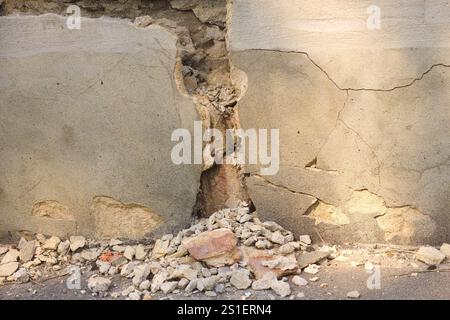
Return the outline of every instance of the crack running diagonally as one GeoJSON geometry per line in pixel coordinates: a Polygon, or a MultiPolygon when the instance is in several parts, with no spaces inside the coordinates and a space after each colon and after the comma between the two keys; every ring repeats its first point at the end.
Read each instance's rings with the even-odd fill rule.
{"type": "Polygon", "coordinates": [[[304,192],[299,191],[291,189],[283,185],[277,184],[269,180],[258,174],[253,173],[252,175],[251,173],[251,177],[254,177],[262,181],[275,188],[281,189],[288,192],[301,195],[310,197],[316,200],[323,201],[321,202],[327,203],[325,202],[317,197],[317,196],[304,192]]]}
{"type": "MultiPolygon", "coordinates": [[[[349,98],[349,94],[350,93],[346,92],[346,98],[341,109],[338,111],[334,127],[333,127],[327,135],[327,136],[324,140],[323,144],[320,147],[316,154],[315,159],[318,159],[319,156],[331,136],[336,129],[338,125],[340,118],[341,114],[344,110],[346,107],[349,98]]],[[[319,168],[317,168],[323,171],[327,171],[319,168]]]]}

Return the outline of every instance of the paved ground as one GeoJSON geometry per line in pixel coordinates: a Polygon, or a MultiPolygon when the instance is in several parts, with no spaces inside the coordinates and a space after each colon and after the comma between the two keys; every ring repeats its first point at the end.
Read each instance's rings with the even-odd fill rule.
{"type": "MultiPolygon", "coordinates": [[[[322,266],[321,272],[314,276],[305,274],[301,276],[307,279],[317,276],[319,280],[310,283],[304,287],[297,287],[291,284],[293,298],[298,299],[297,294],[302,291],[307,299],[346,299],[347,292],[357,290],[361,295],[360,299],[450,299],[450,272],[443,271],[419,272],[414,277],[410,274],[418,271],[410,267],[400,268],[380,268],[380,289],[367,289],[367,281],[370,276],[363,267],[353,267],[347,263],[341,262],[331,262],[322,266]]],[[[88,273],[83,275],[81,290],[68,290],[65,283],[67,276],[48,280],[43,283],[9,284],[0,287],[0,299],[48,299],[52,300],[67,299],[111,299],[110,295],[103,298],[92,296],[87,288],[87,279],[90,274],[88,273]]],[[[171,294],[165,297],[161,294],[155,295],[152,299],[241,299],[245,293],[252,293],[246,300],[259,299],[278,299],[272,291],[259,291],[245,290],[239,291],[232,288],[227,288],[228,291],[216,298],[207,297],[203,294],[194,294],[188,297],[183,294],[171,294]]],[[[120,291],[130,285],[129,281],[116,275],[110,292],[120,291]]],[[[450,264],[441,265],[440,269],[450,270],[450,264]]]]}

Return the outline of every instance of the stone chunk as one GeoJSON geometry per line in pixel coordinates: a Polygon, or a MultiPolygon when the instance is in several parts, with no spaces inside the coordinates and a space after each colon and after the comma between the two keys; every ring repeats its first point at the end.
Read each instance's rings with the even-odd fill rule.
{"type": "Polygon", "coordinates": [[[185,278],[189,280],[192,280],[197,279],[198,271],[194,269],[189,265],[183,264],[179,265],[178,265],[171,275],[170,279],[174,279],[185,278]]]}
{"type": "Polygon", "coordinates": [[[416,255],[416,259],[425,263],[429,265],[439,265],[446,258],[445,254],[433,247],[427,246],[423,246],[419,248],[419,250],[416,255]]]}
{"type": "Polygon", "coordinates": [[[64,241],[62,241],[58,246],[57,250],[58,254],[66,254],[70,248],[70,241],[68,240],[64,241]]]}
{"type": "Polygon", "coordinates": [[[267,267],[271,269],[277,269],[291,273],[297,271],[298,267],[297,262],[295,258],[295,255],[292,254],[288,256],[275,256],[273,259],[265,261],[262,262],[262,265],[267,267]]]}
{"type": "Polygon", "coordinates": [[[287,260],[281,261],[282,256],[278,257],[274,256],[265,250],[260,250],[249,247],[242,247],[241,249],[243,256],[243,261],[247,264],[248,268],[253,274],[257,280],[262,278],[267,272],[274,272],[279,279],[283,276],[295,273],[298,269],[293,257],[293,255],[290,259],[288,255],[287,260]],[[295,269],[293,264],[293,263],[295,263],[295,269]],[[287,264],[284,262],[289,262],[287,264]]]}
{"type": "Polygon", "coordinates": [[[299,247],[298,243],[294,242],[290,242],[283,245],[278,248],[278,253],[283,255],[287,255],[293,253],[296,249],[300,248],[299,247]]]}
{"type": "Polygon", "coordinates": [[[311,251],[313,252],[308,252],[302,253],[298,255],[297,260],[300,269],[301,268],[302,269],[308,266],[308,265],[317,263],[327,258],[330,254],[329,252],[319,251],[311,251]]]}
{"type": "Polygon", "coordinates": [[[154,247],[152,251],[152,256],[154,259],[158,259],[168,254],[169,252],[170,241],[169,240],[165,240],[160,239],[156,240],[154,247]]]}
{"type": "Polygon", "coordinates": [[[1,261],[1,264],[7,264],[5,263],[15,262],[19,259],[20,253],[18,250],[14,249],[10,249],[6,254],[1,261]]]}
{"type": "Polygon", "coordinates": [[[24,243],[20,251],[20,255],[19,255],[21,263],[25,263],[32,260],[35,253],[36,244],[35,240],[32,240],[25,243],[24,243]]]}
{"type": "Polygon", "coordinates": [[[86,241],[85,237],[81,236],[71,236],[70,239],[70,248],[72,252],[75,252],[77,249],[85,247],[86,241]]]}
{"type": "Polygon", "coordinates": [[[97,276],[93,275],[95,276],[90,277],[88,281],[88,288],[93,292],[97,292],[95,293],[101,292],[107,292],[111,284],[111,280],[107,278],[97,276]]]}
{"type": "Polygon", "coordinates": [[[204,261],[212,266],[230,265],[239,260],[240,254],[236,249],[237,240],[233,232],[228,229],[223,228],[204,232],[194,237],[183,240],[182,245],[188,250],[189,254],[197,260],[204,261]]]}
{"type": "Polygon", "coordinates": [[[312,274],[317,274],[320,270],[320,266],[319,266],[315,264],[310,264],[312,265],[308,265],[304,270],[305,273],[312,274]]]}
{"type": "Polygon", "coordinates": [[[162,270],[154,276],[152,280],[151,287],[151,292],[156,292],[160,289],[161,285],[165,282],[168,277],[168,275],[167,271],[163,270],[162,270]]]}
{"type": "Polygon", "coordinates": [[[139,286],[139,290],[144,291],[144,290],[148,290],[149,289],[151,285],[151,281],[149,280],[144,280],[139,286]]]}
{"type": "Polygon", "coordinates": [[[358,299],[360,297],[360,293],[357,291],[351,291],[347,293],[347,298],[354,299],[358,299]]]}
{"type": "Polygon", "coordinates": [[[51,251],[57,250],[58,246],[61,241],[59,237],[53,236],[51,237],[45,241],[42,247],[44,248],[42,249],[53,250],[51,251]]]}
{"type": "Polygon", "coordinates": [[[285,297],[291,294],[291,291],[289,283],[282,281],[276,281],[272,283],[271,289],[278,295],[282,297],[285,297]]]}
{"type": "Polygon", "coordinates": [[[299,238],[300,242],[305,243],[303,244],[310,245],[312,243],[311,239],[309,235],[301,235],[299,238]]]}
{"type": "Polygon", "coordinates": [[[269,240],[274,243],[282,245],[285,243],[285,238],[281,233],[280,231],[274,231],[270,236],[269,240]]]}
{"type": "Polygon", "coordinates": [[[140,244],[135,247],[135,258],[138,260],[144,260],[147,254],[147,253],[144,246],[140,244]]]}
{"type": "Polygon", "coordinates": [[[197,282],[197,288],[201,291],[209,291],[213,290],[217,282],[219,281],[220,277],[221,276],[211,276],[202,279],[198,279],[197,282]]]}
{"type": "Polygon", "coordinates": [[[136,254],[135,248],[131,247],[132,246],[127,246],[125,249],[124,253],[123,254],[124,257],[129,260],[133,260],[134,255],[135,257],[135,252],[136,254]]]}
{"type": "Polygon", "coordinates": [[[450,259],[450,244],[445,243],[440,247],[440,251],[448,258],[446,259],[450,259]]]}
{"type": "Polygon", "coordinates": [[[0,265],[0,277],[7,277],[11,275],[18,269],[19,265],[19,263],[17,262],[7,262],[9,263],[1,264],[0,265]]]}
{"type": "Polygon", "coordinates": [[[306,286],[308,283],[309,282],[305,279],[299,276],[294,276],[292,279],[292,281],[295,285],[300,286],[306,286]]]}
{"type": "Polygon", "coordinates": [[[277,281],[277,279],[276,275],[272,272],[267,272],[267,273],[263,275],[261,279],[253,281],[252,285],[252,289],[255,290],[266,290],[271,289],[272,285],[274,281],[277,281]]]}
{"type": "Polygon", "coordinates": [[[6,253],[7,251],[8,253],[9,248],[5,246],[0,246],[0,256],[6,253]]]}
{"type": "Polygon", "coordinates": [[[89,249],[81,252],[80,254],[83,259],[87,261],[94,261],[100,256],[101,252],[101,250],[97,249],[89,249]]]}
{"type": "Polygon", "coordinates": [[[150,265],[148,264],[143,264],[145,265],[136,266],[134,269],[134,276],[132,281],[133,285],[134,285],[137,287],[144,281],[145,281],[150,274],[151,270],[150,269],[150,265]]]}
{"type": "Polygon", "coordinates": [[[238,289],[245,289],[249,288],[252,283],[251,279],[249,278],[249,274],[247,270],[241,269],[239,270],[233,271],[230,279],[230,283],[238,289]]]}
{"type": "Polygon", "coordinates": [[[165,282],[162,284],[160,286],[161,291],[165,294],[171,293],[171,292],[177,288],[178,282],[176,281],[172,281],[170,282],[165,282]]]}
{"type": "Polygon", "coordinates": [[[20,269],[16,271],[13,275],[14,280],[19,283],[25,283],[29,281],[29,276],[26,269],[24,268],[20,268],[20,269]]]}

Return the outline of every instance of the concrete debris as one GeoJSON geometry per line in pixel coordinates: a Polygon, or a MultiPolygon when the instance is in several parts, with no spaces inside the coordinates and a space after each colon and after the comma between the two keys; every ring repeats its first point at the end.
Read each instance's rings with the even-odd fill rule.
{"type": "Polygon", "coordinates": [[[0,244],[0,256],[8,252],[9,248],[6,246],[1,246],[0,244]]]}
{"type": "Polygon", "coordinates": [[[57,249],[57,253],[63,255],[67,253],[70,248],[70,242],[71,241],[68,240],[60,242],[57,249]]]}
{"type": "Polygon", "coordinates": [[[165,294],[171,293],[171,292],[175,290],[178,284],[178,282],[176,281],[172,281],[170,282],[165,282],[160,285],[160,290],[165,294]]]}
{"type": "Polygon", "coordinates": [[[266,290],[271,289],[272,285],[274,281],[277,281],[277,277],[276,276],[273,272],[267,272],[267,273],[263,275],[261,279],[257,280],[255,280],[252,284],[252,289],[255,290],[266,290]]]}
{"type": "Polygon", "coordinates": [[[305,271],[303,272],[310,274],[317,274],[320,270],[320,266],[319,266],[315,264],[311,264],[303,270],[305,271]]]}
{"type": "Polygon", "coordinates": [[[19,259],[20,255],[20,253],[18,250],[14,249],[10,249],[2,259],[1,262],[1,264],[7,264],[5,263],[15,262],[19,259]]]}
{"type": "Polygon", "coordinates": [[[309,282],[305,279],[299,276],[294,276],[292,279],[292,281],[295,285],[300,286],[306,286],[308,283],[309,282]]]}
{"type": "Polygon", "coordinates": [[[95,262],[98,268],[99,272],[99,273],[103,274],[107,274],[108,273],[110,268],[111,268],[111,264],[108,262],[103,261],[99,260],[95,262]]]}
{"type": "MultiPolygon", "coordinates": [[[[325,260],[338,261],[340,257],[357,261],[357,265],[371,271],[383,262],[386,250],[377,255],[353,257],[360,251],[345,249],[341,250],[338,246],[314,245],[308,235],[302,235],[296,240],[292,233],[274,222],[261,222],[255,214],[249,214],[247,207],[239,207],[235,209],[224,209],[215,213],[208,218],[199,220],[188,228],[173,234],[164,235],[152,244],[136,243],[132,244],[118,240],[101,241],[89,240],[81,236],[72,236],[67,240],[37,234],[34,239],[21,239],[18,246],[1,246],[0,280],[21,283],[42,279],[44,272],[56,272],[66,266],[75,265],[82,269],[91,270],[93,274],[88,281],[88,288],[95,294],[106,295],[111,285],[111,281],[108,277],[115,275],[131,280],[132,286],[121,292],[122,297],[129,300],[150,299],[154,293],[190,295],[194,292],[203,292],[204,296],[213,297],[225,293],[230,286],[240,290],[271,290],[279,297],[287,297],[291,295],[290,283],[299,288],[318,281],[320,277],[314,276],[307,280],[299,275],[302,269],[307,274],[316,275],[321,269],[320,263],[325,260]]],[[[443,262],[449,252],[449,244],[443,244],[440,250],[430,247],[421,247],[416,254],[416,259],[430,265],[437,265],[443,262]]],[[[355,299],[359,298],[359,293],[353,291],[348,293],[349,298],[355,299]]],[[[371,248],[362,252],[373,252],[375,247],[371,248]]],[[[404,253],[397,260],[405,259],[404,253]]],[[[412,263],[413,253],[410,253],[412,263]]],[[[319,287],[326,287],[325,283],[319,287]]],[[[116,291],[115,296],[120,297],[116,291]]]]}
{"type": "Polygon", "coordinates": [[[313,242],[312,241],[309,235],[302,235],[299,237],[299,241],[307,245],[309,245],[313,242]]]}
{"type": "Polygon", "coordinates": [[[134,277],[133,276],[132,282],[135,287],[139,287],[140,284],[147,279],[151,272],[150,265],[146,264],[144,264],[142,265],[136,266],[133,271],[134,277]]]}
{"type": "Polygon", "coordinates": [[[440,247],[440,251],[446,256],[447,260],[450,260],[450,244],[445,243],[440,247]]]}
{"type": "Polygon", "coordinates": [[[51,237],[45,241],[42,247],[43,249],[52,250],[57,250],[58,246],[61,241],[59,237],[51,236],[53,237],[51,237]]]}
{"type": "Polygon", "coordinates": [[[186,239],[182,243],[184,247],[188,250],[189,254],[197,260],[204,261],[208,264],[213,266],[230,265],[239,260],[240,256],[236,251],[236,245],[237,241],[235,236],[231,230],[227,229],[218,229],[216,230],[204,232],[195,237],[186,239]]]}
{"type": "Polygon", "coordinates": [[[446,257],[446,255],[437,249],[433,247],[427,246],[423,246],[419,248],[419,250],[416,255],[416,259],[425,263],[429,265],[437,265],[441,264],[446,257]]]}
{"type": "Polygon", "coordinates": [[[21,246],[19,257],[20,258],[20,262],[25,263],[31,260],[32,260],[33,257],[35,253],[36,241],[34,240],[30,240],[32,241],[28,241],[21,246]]]}
{"type": "Polygon", "coordinates": [[[124,252],[123,256],[127,259],[129,260],[133,260],[134,256],[135,256],[136,252],[135,248],[131,247],[132,246],[127,246],[124,251],[124,252]]]}
{"type": "Polygon", "coordinates": [[[19,263],[17,262],[8,262],[4,264],[0,264],[0,277],[7,277],[13,274],[19,267],[19,263]]]}
{"type": "Polygon", "coordinates": [[[134,292],[131,292],[128,296],[127,300],[140,300],[141,298],[141,293],[137,291],[132,291],[134,292]]]}
{"type": "Polygon", "coordinates": [[[351,291],[347,293],[347,298],[352,299],[359,299],[360,297],[360,293],[357,291],[351,291]]]}
{"type": "Polygon", "coordinates": [[[91,277],[90,277],[88,281],[88,287],[91,291],[96,293],[109,291],[108,290],[111,285],[111,280],[107,278],[101,277],[95,275],[91,277]]]}
{"type": "Polygon", "coordinates": [[[29,276],[27,270],[24,268],[20,268],[20,269],[16,271],[13,275],[14,280],[18,283],[25,283],[29,281],[29,276]]]}
{"type": "Polygon", "coordinates": [[[70,249],[73,253],[74,252],[79,249],[84,247],[86,243],[86,241],[85,237],[81,236],[71,236],[70,239],[70,249]]]}
{"type": "Polygon", "coordinates": [[[293,254],[289,256],[280,256],[270,260],[262,261],[262,265],[267,267],[271,269],[279,269],[283,271],[289,271],[294,272],[298,269],[298,265],[294,255],[293,254]]]}
{"type": "Polygon", "coordinates": [[[197,289],[200,291],[209,291],[213,290],[215,286],[220,279],[220,277],[218,276],[211,276],[206,278],[200,279],[197,280],[197,289]]]}
{"type": "Polygon", "coordinates": [[[165,282],[168,277],[168,272],[164,270],[163,270],[159,272],[153,277],[151,287],[151,292],[156,292],[159,290],[160,290],[161,285],[165,282]]]}
{"type": "Polygon", "coordinates": [[[288,282],[280,281],[276,281],[272,283],[271,289],[278,295],[282,297],[285,297],[291,294],[291,291],[290,286],[288,282]]]}
{"type": "Polygon", "coordinates": [[[178,287],[180,290],[184,290],[190,282],[188,279],[184,278],[182,278],[178,283],[178,287]]]}
{"type": "Polygon", "coordinates": [[[315,264],[325,259],[330,255],[328,252],[320,251],[314,251],[310,252],[300,253],[297,258],[298,266],[302,269],[306,267],[311,264],[315,264]]]}
{"type": "Polygon", "coordinates": [[[292,253],[300,248],[300,245],[296,242],[290,242],[280,246],[280,248],[278,250],[278,254],[285,255],[291,254],[292,253]]]}
{"type": "Polygon", "coordinates": [[[244,270],[240,269],[242,270],[237,270],[232,272],[232,275],[230,279],[230,283],[238,289],[242,289],[241,290],[249,288],[252,282],[252,281],[249,276],[249,272],[246,270],[244,270]]]}
{"type": "MultiPolygon", "coordinates": [[[[135,251],[135,258],[138,260],[144,260],[146,258],[147,252],[144,246],[140,244],[136,246],[135,251]]],[[[131,260],[130,258],[129,260],[131,260]]]]}

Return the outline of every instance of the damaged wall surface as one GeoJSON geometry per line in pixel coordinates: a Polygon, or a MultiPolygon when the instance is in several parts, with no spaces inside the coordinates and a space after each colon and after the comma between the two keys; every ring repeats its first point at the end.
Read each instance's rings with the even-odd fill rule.
{"type": "Polygon", "coordinates": [[[79,233],[105,238],[118,237],[139,238],[150,232],[180,229],[188,225],[193,214],[206,217],[217,210],[251,200],[261,218],[278,222],[298,234],[308,234],[332,242],[391,242],[407,244],[449,241],[450,219],[450,10],[448,1],[376,1],[380,12],[380,28],[369,28],[372,2],[363,0],[282,0],[232,0],[194,0],[71,1],[82,9],[82,29],[68,31],[64,15],[69,2],[62,0],[42,1],[0,1],[0,36],[0,111],[2,135],[0,141],[0,237],[13,230],[27,230],[60,236],[79,233]],[[192,129],[195,120],[202,120],[204,128],[225,129],[280,129],[280,171],[275,175],[259,176],[260,165],[246,167],[246,180],[241,166],[215,164],[212,149],[208,164],[175,166],[171,160],[171,132],[178,128],[192,129]]]}
{"type": "Polygon", "coordinates": [[[248,89],[238,104],[242,128],[280,128],[280,171],[274,176],[258,176],[259,166],[248,166],[247,187],[258,212],[266,219],[272,219],[298,233],[309,233],[333,241],[394,242],[408,244],[449,240],[450,220],[450,10],[448,1],[376,1],[381,13],[380,29],[368,28],[371,1],[316,1],[294,0],[278,1],[234,0],[230,15],[229,36],[232,63],[248,75],[248,89]]]}
{"type": "Polygon", "coordinates": [[[51,14],[37,16],[0,16],[0,115],[1,119],[0,158],[0,231],[26,230],[62,236],[79,233],[107,237],[122,236],[132,238],[141,237],[156,229],[171,229],[189,225],[199,185],[201,165],[177,166],[171,162],[171,132],[178,128],[192,129],[198,116],[193,101],[179,92],[174,77],[177,54],[177,36],[158,26],[141,29],[124,20],[82,18],[81,30],[69,30],[66,26],[66,18],[51,14]]]}

